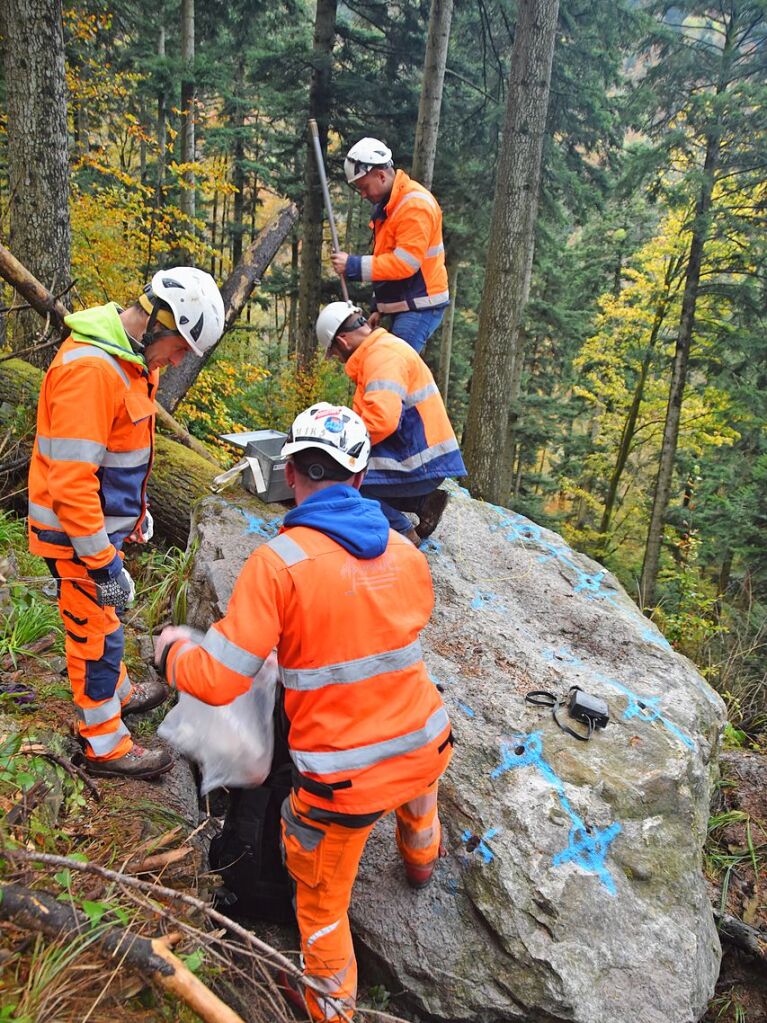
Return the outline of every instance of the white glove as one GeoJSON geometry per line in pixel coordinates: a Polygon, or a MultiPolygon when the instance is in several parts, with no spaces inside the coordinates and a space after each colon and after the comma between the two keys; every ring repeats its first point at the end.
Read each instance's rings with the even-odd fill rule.
{"type": "Polygon", "coordinates": [[[195,638],[196,634],[194,630],[186,626],[176,625],[172,625],[164,628],[160,635],[154,638],[154,663],[164,674],[165,662],[169,648],[175,642],[179,640],[189,640],[195,638]]]}
{"type": "Polygon", "coordinates": [[[147,543],[152,539],[154,531],[153,526],[153,517],[147,508],[141,522],[126,539],[126,542],[139,543],[147,543]]]}
{"type": "Polygon", "coordinates": [[[153,517],[147,508],[139,531],[140,533],[140,542],[148,543],[153,537],[154,529],[153,517]]]}

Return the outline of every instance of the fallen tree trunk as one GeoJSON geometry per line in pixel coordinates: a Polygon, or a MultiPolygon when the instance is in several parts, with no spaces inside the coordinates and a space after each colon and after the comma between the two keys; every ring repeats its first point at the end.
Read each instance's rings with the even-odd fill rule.
{"type": "MultiPolygon", "coordinates": [[[[183,549],[187,543],[191,519],[191,510],[196,501],[210,493],[210,483],[217,470],[215,463],[211,465],[212,456],[203,457],[161,434],[156,434],[155,463],[147,486],[157,533],[170,543],[183,549]]],[[[13,408],[22,406],[32,409],[36,407],[43,374],[41,370],[21,360],[13,359],[0,365],[0,406],[6,403],[13,408]]],[[[30,458],[34,434],[32,430],[21,442],[21,454],[30,458]]],[[[15,471],[15,479],[20,479],[26,475],[26,464],[15,471]]]]}
{"type": "MultiPolygon", "coordinates": [[[[242,259],[221,287],[225,308],[225,332],[231,329],[250,295],[298,219],[298,209],[295,204],[291,203],[281,209],[259,233],[244,254],[242,259]]],[[[167,410],[173,412],[196,379],[217,346],[214,346],[201,357],[187,356],[179,366],[168,368],[163,375],[158,393],[158,399],[167,410]]]]}
{"type": "Polygon", "coordinates": [[[106,958],[120,964],[162,987],[184,1001],[205,1023],[243,1023],[242,1018],[224,1003],[192,973],[167,947],[161,939],[148,939],[133,933],[118,925],[111,925],[102,930],[94,929],[88,917],[69,902],[60,902],[47,892],[31,890],[15,884],[3,884],[0,888],[0,918],[32,932],[40,932],[54,939],[93,938],[91,947],[98,949],[106,958]]]}

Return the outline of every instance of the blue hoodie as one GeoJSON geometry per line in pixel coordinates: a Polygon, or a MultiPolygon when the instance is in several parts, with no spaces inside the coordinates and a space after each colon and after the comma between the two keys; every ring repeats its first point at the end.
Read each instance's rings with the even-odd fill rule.
{"type": "Polygon", "coordinates": [[[380,556],[386,549],[389,537],[389,525],[377,502],[362,497],[356,489],[344,483],[340,483],[316,492],[287,514],[284,519],[284,527],[303,526],[321,531],[342,546],[355,557],[368,560],[380,556]]]}

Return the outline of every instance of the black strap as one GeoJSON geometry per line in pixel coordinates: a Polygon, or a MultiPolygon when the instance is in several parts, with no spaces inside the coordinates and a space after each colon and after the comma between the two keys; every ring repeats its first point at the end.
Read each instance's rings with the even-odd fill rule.
{"type": "Polygon", "coordinates": [[[454,737],[453,733],[451,729],[446,739],[442,742],[438,748],[438,753],[442,753],[449,744],[452,748],[455,744],[454,737]]]}
{"type": "Polygon", "coordinates": [[[594,725],[591,719],[587,720],[588,733],[584,735],[578,733],[560,721],[557,715],[557,708],[567,705],[567,698],[557,699],[556,695],[550,691],[534,690],[526,693],[525,700],[533,705],[551,707],[552,716],[559,729],[578,740],[586,742],[592,737],[594,725]]]}
{"type": "Polygon", "coordinates": [[[342,781],[333,783],[323,783],[307,777],[294,768],[293,773],[293,788],[297,791],[301,788],[319,797],[332,800],[336,790],[346,789],[351,787],[352,783],[351,779],[346,779],[342,781]]]}

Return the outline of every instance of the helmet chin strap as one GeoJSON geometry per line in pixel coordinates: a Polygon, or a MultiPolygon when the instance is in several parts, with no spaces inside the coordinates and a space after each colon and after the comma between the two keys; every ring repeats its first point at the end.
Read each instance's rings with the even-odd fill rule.
{"type": "Polygon", "coordinates": [[[157,320],[158,303],[154,302],[143,333],[140,340],[125,332],[135,354],[146,356],[146,352],[153,342],[154,338],[153,331],[154,326],[157,320]]]}

